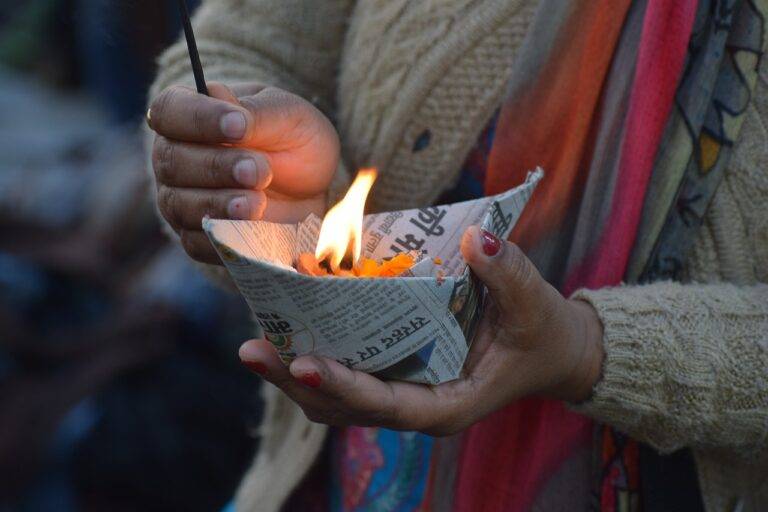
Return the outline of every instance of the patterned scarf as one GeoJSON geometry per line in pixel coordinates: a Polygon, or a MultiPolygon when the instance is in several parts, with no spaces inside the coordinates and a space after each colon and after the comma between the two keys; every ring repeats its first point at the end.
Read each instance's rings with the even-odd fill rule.
{"type": "MultiPolygon", "coordinates": [[[[646,188],[683,67],[697,5],[695,0],[649,0],[645,3],[613,0],[543,1],[520,56],[500,118],[486,180],[486,193],[496,193],[519,181],[526,169],[540,165],[548,172],[512,234],[548,280],[568,293],[582,286],[599,287],[619,284],[624,275],[642,211],[646,188]]],[[[456,510],[525,510],[547,503],[547,508],[567,509],[567,502],[552,503],[552,494],[561,494],[551,488],[551,479],[591,447],[593,427],[589,420],[567,410],[562,403],[540,399],[526,399],[497,412],[470,428],[465,437],[459,467],[456,510]]],[[[621,481],[625,496],[620,500],[610,494],[612,484],[600,490],[603,511],[610,502],[637,503],[637,445],[608,435],[605,452],[609,482],[621,481]]]]}
{"type": "MultiPolygon", "coordinates": [[[[549,172],[511,237],[527,251],[544,275],[567,294],[578,288],[610,286],[621,282],[676,277],[726,166],[756,79],[759,61],[766,48],[767,1],[687,1],[651,0],[633,2],[550,2],[544,1],[514,73],[508,99],[503,106],[486,181],[486,193],[496,193],[519,181],[526,168],[541,165],[549,172]]],[[[570,509],[568,496],[552,501],[564,468],[571,466],[591,437],[589,421],[552,402],[530,398],[506,408],[472,427],[466,434],[459,469],[455,510],[526,510],[545,503],[545,508],[570,509]]],[[[638,444],[606,427],[595,427],[598,459],[592,508],[607,511],[640,509],[638,444]]]]}

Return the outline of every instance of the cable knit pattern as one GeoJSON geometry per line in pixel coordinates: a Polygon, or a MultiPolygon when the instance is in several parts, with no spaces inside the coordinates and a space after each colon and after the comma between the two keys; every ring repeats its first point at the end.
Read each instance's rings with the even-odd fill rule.
{"type": "Polygon", "coordinates": [[[588,300],[596,308],[605,326],[605,346],[606,358],[602,380],[595,389],[593,400],[580,408],[585,412],[632,434],[636,438],[667,452],[686,446],[699,449],[730,448],[748,458],[763,449],[768,433],[768,285],[738,288],[732,285],[684,285],[676,283],[660,283],[652,285],[577,292],[574,297],[588,300]]]}
{"type": "Polygon", "coordinates": [[[604,342],[605,356],[602,379],[595,388],[591,401],[573,408],[602,422],[610,424],[666,453],[686,446],[694,449],[705,506],[710,511],[732,510],[738,502],[749,511],[768,510],[768,452],[768,284],[745,287],[726,285],[684,285],[676,283],[659,283],[652,285],[577,292],[574,297],[589,301],[596,308],[605,328],[604,342]]]}
{"type": "Polygon", "coordinates": [[[415,2],[404,0],[372,0],[358,2],[346,40],[339,91],[339,95],[345,99],[340,111],[342,129],[354,133],[345,147],[350,161],[369,162],[381,166],[381,162],[372,162],[374,149],[382,131],[391,123],[391,110],[408,94],[402,94],[403,88],[415,86],[425,78],[424,72],[439,46],[443,45],[449,32],[454,31],[472,4],[477,4],[478,0],[443,0],[440,10],[434,8],[435,1],[415,2]],[[367,66],[351,66],[350,62],[367,62],[367,66]],[[383,59],[381,55],[397,57],[383,59]]]}
{"type": "Polygon", "coordinates": [[[502,101],[508,82],[514,58],[522,42],[533,13],[533,5],[520,6],[517,23],[501,23],[495,18],[489,31],[475,46],[471,47],[446,71],[441,73],[427,100],[422,101],[404,127],[399,131],[400,137],[380,181],[382,191],[373,198],[372,208],[384,211],[433,203],[444,190],[451,187],[458,177],[463,160],[476,140],[466,135],[480,133],[502,101]],[[431,139],[430,145],[417,152],[412,151],[417,138],[428,132],[431,139]],[[442,169],[441,174],[434,173],[433,169],[442,169]]]}
{"type": "Polygon", "coordinates": [[[752,103],[748,107],[741,133],[727,173],[707,212],[705,222],[687,263],[687,275],[690,280],[704,282],[723,280],[739,284],[759,282],[768,282],[768,59],[763,59],[752,103]]]}
{"type": "MultiPolygon", "coordinates": [[[[377,164],[382,174],[370,198],[375,210],[427,205],[452,183],[467,152],[501,100],[514,58],[538,4],[537,0],[336,0],[206,0],[194,18],[202,60],[208,78],[228,82],[257,81],[287,89],[313,101],[337,123],[348,167],[377,164]],[[430,143],[416,151],[413,142],[424,136],[430,143]]],[[[764,59],[760,77],[727,173],[713,200],[685,269],[689,284],[670,283],[577,292],[576,296],[593,304],[605,325],[605,372],[590,401],[577,407],[580,411],[668,452],[685,445],[693,447],[707,510],[731,510],[737,502],[747,510],[768,510],[768,447],[768,188],[768,59],[764,59]]],[[[237,496],[237,510],[277,510],[318,454],[327,428],[309,423],[296,405],[271,387],[264,386],[265,413],[260,451],[237,496]]],[[[174,83],[193,84],[185,47],[179,42],[164,53],[151,95],[174,83]]],[[[343,164],[334,180],[330,198],[336,198],[350,180],[343,164]]]]}
{"type": "Polygon", "coordinates": [[[397,10],[387,1],[388,8],[374,9],[368,4],[381,2],[363,2],[358,5],[345,49],[340,82],[340,127],[347,161],[356,166],[372,164],[380,169],[381,175],[369,201],[372,211],[383,211],[430,204],[455,179],[463,159],[480,131],[501,101],[514,57],[532,19],[537,2],[509,1],[470,2],[453,0],[441,2],[439,10],[433,2],[411,2],[397,10]],[[420,135],[429,133],[430,143],[424,150],[413,152],[414,142],[420,135]],[[371,66],[352,65],[376,59],[371,66]],[[387,19],[395,13],[400,14],[396,23],[387,19]],[[386,54],[386,60],[375,57],[386,54]]]}

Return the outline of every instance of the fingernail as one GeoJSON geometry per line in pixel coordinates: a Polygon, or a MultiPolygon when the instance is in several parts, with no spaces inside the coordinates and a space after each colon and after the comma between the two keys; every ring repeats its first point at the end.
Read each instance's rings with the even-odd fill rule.
{"type": "Polygon", "coordinates": [[[250,205],[246,197],[235,197],[230,201],[227,207],[227,212],[230,219],[241,220],[250,220],[251,216],[251,210],[250,205]]]}
{"type": "Polygon", "coordinates": [[[249,187],[256,187],[261,181],[261,172],[256,163],[253,159],[248,158],[239,161],[233,168],[233,173],[235,180],[244,186],[249,187]]]}
{"type": "Polygon", "coordinates": [[[220,125],[221,130],[224,136],[230,139],[237,140],[242,139],[245,135],[247,124],[245,116],[242,112],[231,112],[226,114],[221,118],[220,125]]]}
{"type": "Polygon", "coordinates": [[[257,361],[244,361],[243,364],[245,366],[250,370],[255,373],[262,376],[266,376],[268,372],[266,365],[261,362],[257,361]]]}
{"type": "Polygon", "coordinates": [[[491,233],[485,230],[481,230],[481,239],[483,252],[488,256],[494,256],[498,253],[501,248],[501,241],[495,236],[491,233]]]}
{"type": "Polygon", "coordinates": [[[317,388],[322,384],[322,380],[319,374],[315,372],[311,372],[303,375],[299,378],[299,381],[306,386],[312,388],[317,388]]]}

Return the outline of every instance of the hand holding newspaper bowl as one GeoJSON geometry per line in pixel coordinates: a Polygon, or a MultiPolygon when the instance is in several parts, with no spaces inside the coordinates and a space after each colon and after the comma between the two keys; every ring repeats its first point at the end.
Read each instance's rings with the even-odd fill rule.
{"type": "Polygon", "coordinates": [[[311,354],[333,359],[345,366],[385,378],[433,384],[450,381],[459,377],[482,310],[483,286],[470,271],[460,252],[460,240],[467,227],[479,226],[501,239],[506,239],[543,174],[540,169],[531,173],[522,185],[499,195],[455,204],[363,216],[364,200],[375,179],[375,172],[363,171],[343,201],[329,211],[323,224],[312,214],[299,225],[276,224],[268,222],[203,219],[204,229],[269,340],[286,364],[299,356],[311,354]],[[388,261],[403,261],[403,254],[413,258],[413,265],[391,278],[362,278],[359,264],[386,266],[388,261]],[[318,268],[326,271],[320,278],[318,268]],[[316,263],[306,256],[315,255],[316,263]]]}
{"type": "MultiPolygon", "coordinates": [[[[377,266],[404,256],[406,249],[420,251],[418,262],[395,277],[337,277],[328,261],[323,276],[305,275],[273,259],[256,271],[259,255],[252,260],[232,254],[232,270],[258,316],[268,338],[245,342],[239,351],[243,364],[282,390],[312,421],[334,425],[376,426],[441,435],[455,434],[495,410],[531,393],[572,401],[586,400],[599,375],[602,362],[602,326],[593,308],[584,301],[567,300],[543,279],[518,247],[493,235],[509,229],[540,175],[533,174],[522,187],[485,201],[368,216],[363,222],[361,258],[371,258],[377,266]],[[441,267],[446,276],[421,275],[420,264],[434,271],[434,258],[446,258],[441,267]],[[296,328],[305,321],[306,330],[296,328]],[[310,339],[314,345],[300,345],[310,339]],[[485,288],[489,299],[483,303],[485,288]]],[[[269,229],[279,243],[263,252],[271,258],[278,251],[287,263],[297,255],[317,263],[316,253],[312,253],[319,228],[305,225],[269,229]]],[[[240,235],[253,248],[248,230],[240,226],[240,235]]],[[[339,271],[348,265],[342,256],[339,271]]]]}
{"type": "Polygon", "coordinates": [[[333,359],[348,367],[392,379],[435,384],[458,378],[480,315],[483,297],[482,288],[465,263],[458,248],[461,236],[469,226],[478,225],[502,239],[508,236],[543,173],[538,169],[520,186],[499,195],[456,204],[363,216],[364,200],[376,174],[363,171],[343,201],[329,211],[322,230],[320,219],[312,214],[299,225],[264,222],[203,219],[203,227],[264,332],[286,363],[308,353],[333,359]],[[296,264],[304,254],[315,254],[319,264],[329,258],[328,268],[337,276],[351,250],[352,266],[362,258],[381,264],[401,254],[415,255],[414,265],[395,278],[319,277],[296,272],[296,264]]]}

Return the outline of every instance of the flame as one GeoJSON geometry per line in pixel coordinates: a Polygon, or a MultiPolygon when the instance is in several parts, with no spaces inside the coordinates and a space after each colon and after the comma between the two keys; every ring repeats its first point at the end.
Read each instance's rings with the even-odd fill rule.
{"type": "Polygon", "coordinates": [[[328,211],[323,221],[316,248],[315,255],[318,261],[328,259],[331,267],[334,272],[338,269],[345,256],[351,252],[352,264],[356,264],[360,257],[362,248],[362,235],[363,215],[366,198],[377,176],[377,169],[361,169],[343,199],[328,211]]]}

